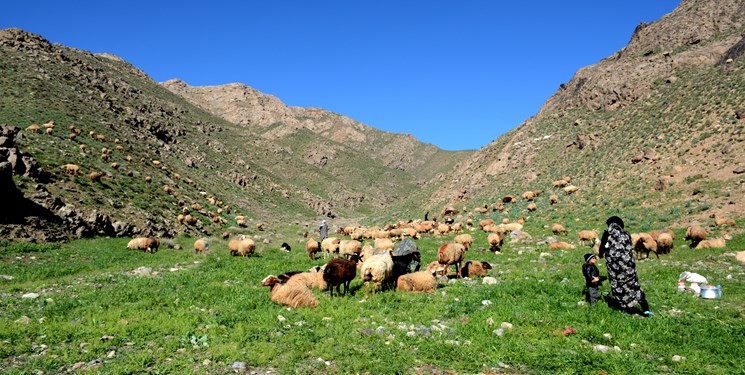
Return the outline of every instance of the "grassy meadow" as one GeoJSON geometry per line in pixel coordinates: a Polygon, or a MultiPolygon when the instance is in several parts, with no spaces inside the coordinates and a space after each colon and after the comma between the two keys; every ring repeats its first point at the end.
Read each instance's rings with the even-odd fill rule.
{"type": "MultiPolygon", "coordinates": [[[[387,290],[364,302],[364,287],[358,277],[352,284],[353,295],[330,298],[328,292],[314,291],[322,303],[318,308],[287,309],[270,301],[268,288],[258,285],[265,276],[324,264],[324,260],[309,260],[296,233],[290,254],[279,250],[281,240],[259,245],[256,255],[246,258],[230,257],[224,240],[212,240],[208,256],[195,255],[191,249],[194,238],[182,237],[174,241],[182,249],[163,247],[155,255],[126,249],[126,238],[98,238],[59,244],[0,243],[0,372],[12,374],[93,373],[275,373],[386,374],[475,373],[594,374],[699,373],[728,374],[745,372],[740,353],[745,344],[745,268],[727,253],[745,249],[745,235],[737,235],[725,249],[693,250],[686,247],[679,229],[672,254],[637,262],[641,281],[655,315],[647,319],[615,311],[602,302],[593,307],[583,304],[582,255],[591,248],[580,246],[573,231],[567,240],[578,245],[577,249],[551,252],[539,239],[551,235],[547,227],[527,224],[525,229],[535,238],[524,243],[507,241],[500,255],[487,251],[485,234],[474,230],[476,242],[465,258],[492,262],[495,285],[483,285],[480,279],[455,281],[439,287],[435,293],[406,293],[387,290]],[[723,286],[723,299],[707,300],[676,291],[676,280],[682,271],[696,272],[723,286]],[[562,335],[566,327],[574,327],[576,334],[562,335]]],[[[435,259],[436,248],[453,237],[426,237],[417,241],[425,264],[435,259]]],[[[600,274],[606,275],[604,260],[599,261],[600,274]]],[[[609,295],[607,283],[600,290],[609,295]]]]}

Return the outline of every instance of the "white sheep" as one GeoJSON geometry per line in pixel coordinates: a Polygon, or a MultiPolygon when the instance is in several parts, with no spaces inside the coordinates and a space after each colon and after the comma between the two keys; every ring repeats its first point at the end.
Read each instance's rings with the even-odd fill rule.
{"type": "Polygon", "coordinates": [[[330,254],[332,258],[334,257],[339,253],[340,239],[335,237],[328,237],[321,242],[321,251],[322,249],[325,260],[330,254]]]}
{"type": "Polygon", "coordinates": [[[246,256],[250,255],[254,252],[255,248],[255,242],[250,238],[245,235],[241,235],[239,238],[235,238],[230,241],[228,245],[229,251],[231,255],[236,256],[246,256]]]}
{"type": "Polygon", "coordinates": [[[437,287],[437,283],[434,276],[434,272],[426,270],[402,275],[398,277],[397,284],[397,290],[404,291],[411,291],[415,292],[419,291],[426,292],[433,292],[437,287]]]}
{"type": "Polygon", "coordinates": [[[145,252],[150,253],[157,251],[159,247],[159,240],[155,238],[143,237],[133,239],[128,243],[127,248],[133,250],[144,250],[145,252]]]}
{"type": "Polygon", "coordinates": [[[328,286],[323,277],[323,272],[302,272],[291,276],[288,282],[296,282],[302,284],[311,289],[327,290],[328,286]]]}
{"type": "Polygon", "coordinates": [[[339,247],[339,253],[340,257],[355,258],[359,258],[362,248],[361,242],[354,240],[341,240],[339,247]]]}
{"type": "Polygon", "coordinates": [[[301,283],[291,282],[281,283],[278,277],[271,275],[265,278],[261,283],[262,286],[270,286],[270,299],[279,304],[290,307],[295,308],[306,306],[309,307],[315,307],[319,305],[319,301],[309,288],[301,283]]]}
{"type": "Polygon", "coordinates": [[[463,234],[456,236],[453,241],[464,246],[465,250],[469,250],[474,241],[473,237],[471,235],[467,234],[463,234]]]}
{"type": "Polygon", "coordinates": [[[382,285],[388,282],[392,275],[393,269],[393,260],[389,252],[386,251],[379,254],[374,254],[364,261],[361,268],[361,276],[362,280],[365,284],[365,299],[368,299],[369,282],[373,282],[372,294],[374,295],[377,287],[382,285]]]}

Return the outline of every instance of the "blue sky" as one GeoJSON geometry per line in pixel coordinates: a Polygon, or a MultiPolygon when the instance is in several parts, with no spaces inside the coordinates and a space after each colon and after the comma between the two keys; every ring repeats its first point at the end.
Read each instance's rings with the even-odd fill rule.
{"type": "Polygon", "coordinates": [[[41,1],[8,1],[0,12],[0,28],[18,27],[40,35],[55,43],[93,52],[108,52],[122,57],[158,81],[178,78],[197,86],[240,82],[275,96],[288,105],[324,108],[386,131],[412,134],[421,140],[449,150],[479,149],[537,113],[544,101],[580,68],[597,62],[625,46],[639,22],[651,22],[672,11],[680,0],[570,1],[501,2],[497,1],[222,1],[202,2],[180,1],[41,1]]]}

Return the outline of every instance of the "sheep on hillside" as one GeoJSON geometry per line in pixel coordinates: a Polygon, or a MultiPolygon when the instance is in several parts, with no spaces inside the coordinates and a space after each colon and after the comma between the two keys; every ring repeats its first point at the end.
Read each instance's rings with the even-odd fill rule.
{"type": "Polygon", "coordinates": [[[469,250],[474,241],[473,237],[471,235],[467,234],[463,234],[456,236],[453,240],[453,242],[463,245],[465,249],[465,250],[469,250]]]}
{"type": "Polygon", "coordinates": [[[579,190],[579,187],[572,185],[570,185],[563,188],[563,189],[566,195],[569,195],[579,190]]]}
{"type": "Polygon", "coordinates": [[[638,259],[641,259],[641,254],[645,253],[648,259],[651,252],[655,253],[656,257],[659,258],[657,247],[657,242],[647,233],[642,232],[638,234],[638,238],[635,243],[632,238],[635,252],[636,251],[638,259]]]}
{"type": "Polygon", "coordinates": [[[445,266],[446,270],[446,276],[449,272],[450,265],[456,265],[456,271],[457,277],[460,277],[460,273],[458,271],[464,258],[465,253],[465,249],[463,245],[455,243],[448,243],[442,245],[438,250],[437,260],[440,264],[445,266]]]}
{"type": "Polygon", "coordinates": [[[361,278],[365,285],[365,299],[368,299],[369,285],[371,281],[373,284],[372,291],[373,297],[377,288],[389,282],[393,271],[393,260],[389,252],[387,251],[380,254],[374,254],[364,261],[361,268],[361,278]]]}
{"type": "Polygon", "coordinates": [[[523,199],[527,201],[532,201],[535,197],[535,193],[532,191],[526,191],[522,193],[522,195],[523,199]]]}
{"type": "Polygon", "coordinates": [[[504,238],[501,234],[497,233],[490,233],[487,239],[490,246],[490,250],[494,252],[499,252],[503,243],[504,239],[504,238]]]}
{"type": "Polygon", "coordinates": [[[338,252],[340,257],[344,257],[348,259],[357,259],[360,255],[362,249],[362,245],[360,241],[352,240],[341,240],[340,243],[338,252]]]}
{"type": "Polygon", "coordinates": [[[328,259],[329,254],[333,259],[339,252],[340,239],[335,237],[328,237],[321,242],[321,249],[323,252],[324,259],[328,259]]]}
{"type": "Polygon", "coordinates": [[[461,277],[486,277],[489,269],[492,269],[492,267],[489,263],[476,260],[470,260],[466,261],[462,268],[459,270],[461,277]]]}
{"type": "Polygon", "coordinates": [[[590,241],[592,245],[598,237],[596,232],[592,230],[582,230],[578,232],[578,236],[580,241],[582,245],[586,245],[585,244],[586,241],[590,241]]]}
{"type": "Polygon", "coordinates": [[[564,228],[561,224],[555,223],[553,224],[552,225],[552,232],[557,235],[559,234],[568,235],[568,230],[564,228]]]}
{"type": "Polygon", "coordinates": [[[319,249],[319,244],[315,238],[311,237],[307,240],[307,241],[305,245],[306,252],[307,252],[310,259],[310,260],[314,260],[315,258],[315,254],[318,253],[319,249]]]}
{"type": "Polygon", "coordinates": [[[160,243],[158,239],[154,238],[145,237],[133,238],[128,244],[126,248],[133,250],[143,250],[148,253],[152,253],[157,251],[160,243]]]}
{"type": "Polygon", "coordinates": [[[310,289],[302,284],[285,282],[287,283],[281,283],[278,277],[271,275],[265,278],[261,283],[262,286],[270,286],[270,299],[279,304],[289,307],[296,308],[305,306],[308,307],[317,307],[320,303],[310,289]]]}
{"type": "Polygon", "coordinates": [[[199,238],[201,239],[196,240],[193,246],[196,254],[202,254],[206,255],[206,254],[209,250],[209,246],[208,239],[204,238],[199,238]]]}
{"type": "Polygon", "coordinates": [[[549,196],[549,201],[550,205],[557,204],[559,203],[558,195],[553,194],[549,196]]]}
{"type": "Polygon", "coordinates": [[[564,250],[577,248],[575,246],[566,242],[560,241],[559,242],[555,242],[550,244],[549,246],[550,250],[564,250]]]}
{"type": "Polygon", "coordinates": [[[724,248],[726,247],[726,243],[725,239],[721,238],[716,238],[718,239],[709,239],[700,241],[695,248],[697,249],[718,248],[724,248]]]}
{"type": "Polygon", "coordinates": [[[331,259],[325,266],[323,273],[323,279],[327,284],[331,295],[333,298],[333,292],[335,286],[337,293],[344,295],[348,293],[351,281],[356,277],[356,263],[352,260],[337,258],[339,259],[331,259]],[[342,284],[344,287],[343,293],[340,293],[340,288],[342,284]]]}
{"type": "Polygon", "coordinates": [[[76,175],[79,173],[80,169],[79,165],[74,164],[66,164],[61,166],[61,167],[65,172],[65,174],[69,174],[76,175]]]}
{"type": "Polygon", "coordinates": [[[252,254],[255,250],[255,242],[250,238],[245,235],[241,235],[240,237],[230,240],[228,246],[230,255],[237,256],[248,256],[252,254]]]}
{"type": "Polygon", "coordinates": [[[656,240],[657,244],[657,254],[669,254],[673,248],[674,244],[674,239],[670,234],[666,233],[662,233],[658,235],[656,240]]]}
{"type": "Polygon", "coordinates": [[[376,238],[374,241],[374,248],[378,250],[393,250],[394,244],[393,246],[393,241],[387,238],[376,238]]]}
{"type": "Polygon", "coordinates": [[[706,239],[708,235],[707,231],[698,224],[693,225],[688,227],[686,231],[685,240],[691,240],[690,247],[695,249],[698,243],[706,239]]]}
{"type": "Polygon", "coordinates": [[[302,284],[311,289],[327,290],[328,285],[324,278],[322,272],[300,272],[291,276],[288,282],[294,282],[302,284]]]}
{"type": "Polygon", "coordinates": [[[396,283],[397,285],[397,290],[403,291],[424,292],[431,292],[437,289],[437,284],[433,271],[421,271],[417,272],[411,273],[399,276],[396,283]]]}

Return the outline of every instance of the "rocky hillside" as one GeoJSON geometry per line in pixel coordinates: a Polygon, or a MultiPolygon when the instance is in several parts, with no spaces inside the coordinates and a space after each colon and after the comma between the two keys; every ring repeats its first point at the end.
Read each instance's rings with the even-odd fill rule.
{"type": "MultiPolygon", "coordinates": [[[[582,68],[547,101],[538,114],[482,149],[458,166],[427,202],[428,207],[439,210],[449,205],[466,208],[499,201],[503,195],[521,193],[527,190],[545,190],[547,194],[538,201],[539,209],[549,210],[555,218],[594,217],[601,221],[607,213],[621,213],[655,225],[683,224],[689,221],[714,215],[742,217],[745,210],[745,133],[745,58],[745,3],[733,0],[685,0],[672,12],[656,22],[637,26],[627,47],[594,65],[582,68]],[[569,175],[579,191],[570,196],[553,187],[552,182],[569,175]],[[549,193],[557,193],[563,204],[548,206],[549,193]]],[[[516,217],[531,215],[519,204],[511,211],[516,217]]]]}
{"type": "MultiPolygon", "coordinates": [[[[344,117],[317,109],[288,108],[277,100],[238,84],[217,89],[225,97],[252,92],[253,99],[238,103],[236,118],[219,111],[220,105],[207,105],[184,93],[190,88],[172,81],[168,86],[180,94],[174,94],[135,67],[111,54],[94,54],[50,43],[41,37],[18,29],[0,30],[0,124],[7,124],[0,135],[0,168],[3,178],[2,188],[28,201],[18,211],[0,217],[0,233],[3,237],[48,240],[72,236],[201,233],[217,234],[229,230],[239,230],[237,216],[246,216],[248,221],[276,223],[285,220],[301,221],[322,216],[360,217],[390,206],[423,187],[423,181],[446,172],[470,153],[446,152],[403,135],[380,132],[344,117]],[[56,228],[53,233],[40,233],[35,229],[56,228]],[[184,221],[177,221],[179,215],[190,216],[184,221]],[[371,148],[360,149],[363,142],[371,148]]],[[[200,95],[206,100],[216,100],[214,95],[200,95]]]]}

